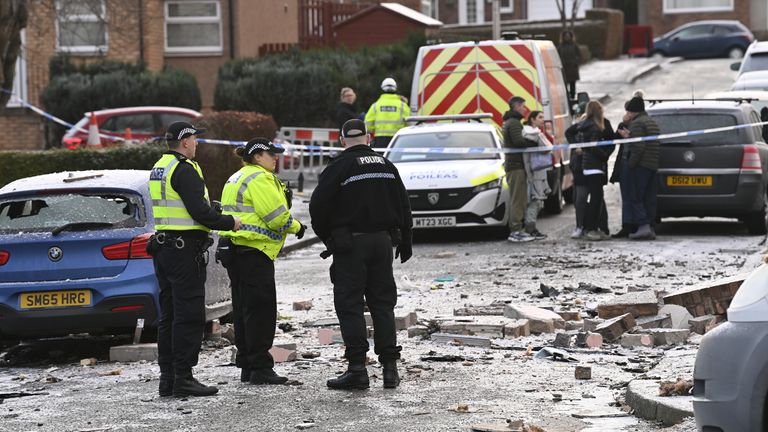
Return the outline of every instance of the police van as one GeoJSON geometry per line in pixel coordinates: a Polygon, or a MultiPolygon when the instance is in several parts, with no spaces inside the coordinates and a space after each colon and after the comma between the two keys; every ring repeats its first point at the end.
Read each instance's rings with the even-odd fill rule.
{"type": "MultiPolygon", "coordinates": [[[[416,62],[410,101],[412,114],[422,116],[479,113],[491,113],[493,122],[500,128],[504,112],[508,110],[508,101],[513,95],[525,98],[528,111],[538,110],[544,112],[546,129],[555,139],[555,143],[565,143],[564,131],[571,125],[569,102],[562,72],[562,65],[556,47],[551,41],[518,39],[512,33],[509,40],[452,43],[424,46],[420,48],[416,62]]],[[[549,171],[552,194],[545,204],[545,209],[551,213],[558,213],[562,210],[563,194],[569,197],[572,179],[568,166],[569,155],[556,150],[553,155],[555,169],[549,171]]]]}
{"type": "Polygon", "coordinates": [[[490,113],[448,116],[412,117],[408,119],[418,124],[399,129],[385,152],[385,156],[396,165],[408,193],[413,217],[413,228],[418,229],[426,228],[485,227],[492,228],[505,237],[508,233],[507,221],[508,217],[507,207],[509,195],[504,166],[504,156],[501,151],[503,146],[498,128],[489,122],[480,121],[490,119],[490,113]],[[449,123],[436,122],[442,120],[453,121],[449,123]]]}

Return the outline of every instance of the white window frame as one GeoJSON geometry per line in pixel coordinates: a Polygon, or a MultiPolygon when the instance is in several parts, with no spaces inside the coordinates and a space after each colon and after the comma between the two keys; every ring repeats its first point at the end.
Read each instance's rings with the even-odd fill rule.
{"type": "Polygon", "coordinates": [[[481,24],[485,23],[485,0],[458,0],[458,8],[459,6],[458,14],[459,20],[458,25],[470,25],[481,24]],[[468,2],[474,2],[475,4],[476,17],[474,22],[468,22],[467,9],[468,2]]]}
{"type": "Polygon", "coordinates": [[[499,0],[500,2],[500,13],[513,13],[514,11],[514,6],[515,0],[499,0]],[[502,5],[505,1],[509,1],[509,6],[506,7],[502,5]]]}
{"type": "Polygon", "coordinates": [[[223,25],[222,20],[221,5],[219,0],[194,0],[190,1],[180,0],[167,0],[164,6],[164,44],[165,52],[172,54],[196,54],[203,53],[208,54],[210,53],[219,54],[223,52],[223,25]],[[211,23],[218,24],[219,34],[219,46],[178,47],[168,47],[168,24],[209,24],[211,23]],[[216,17],[169,17],[170,4],[182,4],[185,3],[216,4],[216,17]]]}
{"type": "Polygon", "coordinates": [[[663,0],[663,14],[701,13],[706,12],[732,12],[734,9],[734,0],[729,0],[729,6],[701,6],[695,7],[679,8],[669,7],[668,2],[669,4],[670,0],[663,0]]]}
{"type": "Polygon", "coordinates": [[[101,8],[101,16],[94,14],[67,15],[65,16],[61,10],[61,4],[68,0],[57,0],[55,4],[56,17],[55,21],[56,33],[56,51],[62,53],[93,54],[102,54],[107,52],[109,43],[109,35],[107,23],[106,4],[106,0],[99,0],[101,8]],[[61,46],[60,41],[61,41],[60,26],[60,21],[73,22],[104,22],[104,45],[61,46]]]}
{"type": "Polygon", "coordinates": [[[26,55],[25,30],[21,30],[21,46],[18,58],[16,64],[14,80],[12,90],[11,88],[12,93],[6,105],[8,107],[22,107],[24,106],[21,101],[26,101],[27,99],[26,55]]]}

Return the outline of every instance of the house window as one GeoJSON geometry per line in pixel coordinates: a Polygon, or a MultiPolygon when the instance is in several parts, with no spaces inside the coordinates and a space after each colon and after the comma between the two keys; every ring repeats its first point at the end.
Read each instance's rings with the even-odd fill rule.
{"type": "Polygon", "coordinates": [[[57,48],[58,52],[79,53],[104,53],[107,49],[107,38],[106,9],[104,0],[58,0],[56,4],[56,12],[57,48]]]}
{"type": "Polygon", "coordinates": [[[464,25],[481,24],[485,22],[485,0],[459,0],[459,24],[464,25]]]}
{"type": "Polygon", "coordinates": [[[717,12],[734,11],[734,4],[733,0],[664,0],[663,5],[663,11],[665,14],[686,13],[711,12],[717,12]]]}
{"type": "Polygon", "coordinates": [[[22,42],[20,51],[16,63],[14,79],[12,90],[12,93],[6,107],[18,107],[23,106],[21,101],[26,101],[27,97],[26,74],[26,52],[24,48],[25,46],[25,31],[22,29],[21,36],[21,40],[22,42]]]}
{"type": "Polygon", "coordinates": [[[222,40],[221,11],[219,1],[166,1],[165,6],[165,52],[170,53],[221,53],[223,49],[222,40]]]}
{"type": "Polygon", "coordinates": [[[500,9],[500,13],[513,13],[514,11],[514,0],[501,0],[499,1],[500,5],[499,7],[500,9]]]}

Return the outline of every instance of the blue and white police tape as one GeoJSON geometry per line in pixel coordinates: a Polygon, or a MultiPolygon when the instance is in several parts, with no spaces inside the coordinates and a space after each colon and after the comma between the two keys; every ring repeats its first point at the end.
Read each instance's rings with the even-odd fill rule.
{"type": "MultiPolygon", "coordinates": [[[[51,121],[69,128],[75,128],[82,132],[89,133],[89,130],[84,128],[78,127],[76,125],[63,120],[20,98],[17,97],[12,100],[31,110],[37,114],[51,121]]],[[[99,133],[99,136],[104,139],[115,141],[125,141],[124,137],[110,135],[99,133]]],[[[12,96],[18,96],[14,93],[6,89],[0,88],[0,92],[6,93],[12,96]]]]}
{"type": "MultiPolygon", "coordinates": [[[[767,125],[768,121],[762,122],[689,131],[663,134],[641,137],[596,141],[568,144],[557,144],[546,147],[506,148],[484,147],[409,147],[379,148],[373,149],[379,152],[431,154],[508,154],[545,152],[603,146],[628,144],[652,141],[657,141],[716,133],[767,125]]],[[[288,149],[328,152],[337,152],[344,149],[339,147],[319,146],[282,143],[288,149]]]]}

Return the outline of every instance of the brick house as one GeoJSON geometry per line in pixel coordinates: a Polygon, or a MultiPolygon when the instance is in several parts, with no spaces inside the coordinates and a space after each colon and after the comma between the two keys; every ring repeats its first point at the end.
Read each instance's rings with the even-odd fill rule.
{"type": "Polygon", "coordinates": [[[167,65],[188,71],[196,77],[201,92],[203,111],[213,106],[213,94],[219,67],[231,58],[256,56],[262,44],[296,44],[298,40],[298,0],[152,0],[34,0],[28,2],[29,20],[23,35],[24,43],[19,62],[12,100],[0,114],[0,129],[13,132],[0,135],[0,150],[19,149],[41,149],[45,147],[42,118],[20,105],[18,97],[40,107],[40,95],[50,79],[49,60],[57,55],[67,55],[73,63],[78,64],[102,60],[116,60],[133,63],[144,62],[150,70],[159,70],[167,65]]]}
{"type": "MultiPolygon", "coordinates": [[[[492,8],[490,0],[422,0],[422,12],[441,21],[446,25],[452,25],[461,26],[468,25],[489,24],[492,19],[492,8]]],[[[535,21],[560,20],[560,15],[554,0],[545,1],[539,0],[499,0],[500,14],[500,21],[535,21]]],[[[594,7],[602,7],[606,0],[582,0],[576,16],[583,19],[585,11],[594,7]]],[[[571,0],[566,0],[566,14],[570,16],[572,8],[571,0]]]]}

